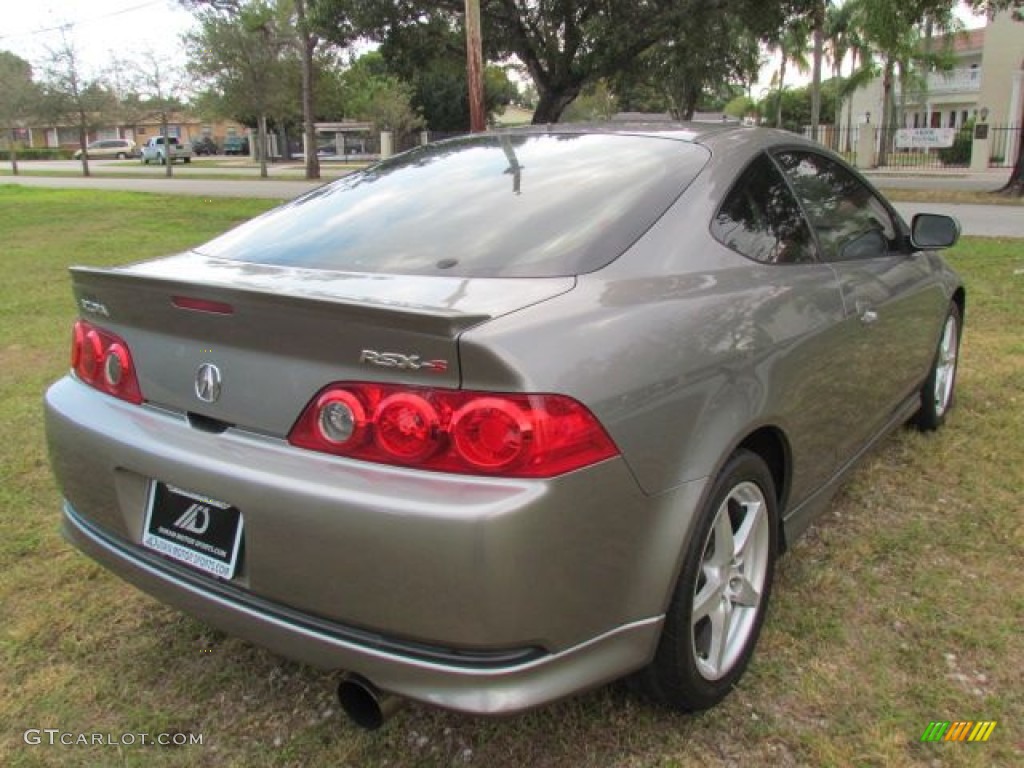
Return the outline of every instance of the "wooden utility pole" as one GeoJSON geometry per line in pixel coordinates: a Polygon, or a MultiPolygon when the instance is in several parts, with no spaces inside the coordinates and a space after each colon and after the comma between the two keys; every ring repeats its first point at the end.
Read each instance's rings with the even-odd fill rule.
{"type": "Polygon", "coordinates": [[[480,0],[465,0],[468,91],[471,123],[470,128],[472,132],[481,132],[486,130],[486,117],[484,99],[482,42],[480,20],[480,0]]]}

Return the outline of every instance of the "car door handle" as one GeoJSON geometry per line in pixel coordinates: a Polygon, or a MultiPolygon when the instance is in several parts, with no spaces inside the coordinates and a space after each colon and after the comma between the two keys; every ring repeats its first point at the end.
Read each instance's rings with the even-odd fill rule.
{"type": "Polygon", "coordinates": [[[859,316],[862,323],[869,325],[875,323],[878,319],[878,313],[869,304],[861,302],[856,302],[856,311],[859,316]]]}

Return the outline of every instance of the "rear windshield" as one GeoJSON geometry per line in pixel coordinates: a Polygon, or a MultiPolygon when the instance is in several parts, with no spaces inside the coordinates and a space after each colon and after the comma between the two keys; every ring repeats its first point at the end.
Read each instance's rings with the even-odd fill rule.
{"type": "Polygon", "coordinates": [[[615,134],[552,134],[518,135],[484,134],[421,147],[355,173],[246,223],[197,249],[204,255],[257,263],[354,272],[494,277],[570,275],[593,271],[615,259],[655,222],[702,168],[709,155],[702,147],[672,139],[615,134]]]}

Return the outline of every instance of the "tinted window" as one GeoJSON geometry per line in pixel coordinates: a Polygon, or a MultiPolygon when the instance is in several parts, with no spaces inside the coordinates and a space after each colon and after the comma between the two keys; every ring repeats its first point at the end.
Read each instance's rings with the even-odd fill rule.
{"type": "Polygon", "coordinates": [[[847,169],[830,159],[812,152],[791,151],[779,153],[777,157],[805,208],[820,242],[823,259],[832,261],[868,258],[886,255],[891,250],[899,250],[895,225],[884,204],[858,179],[847,169]]]}
{"type": "Polygon", "coordinates": [[[725,245],[754,260],[766,263],[797,263],[813,261],[815,257],[815,248],[809,228],[797,203],[778,169],[767,156],[760,155],[741,175],[723,203],[712,224],[712,235],[725,245]]]}
{"type": "Polygon", "coordinates": [[[425,146],[383,162],[314,191],[196,249],[208,255],[252,262],[344,271],[467,276],[547,276],[576,274],[596,270],[616,258],[656,221],[705,164],[708,154],[704,148],[677,140],[624,135],[578,134],[495,135],[491,133],[425,146]]]}

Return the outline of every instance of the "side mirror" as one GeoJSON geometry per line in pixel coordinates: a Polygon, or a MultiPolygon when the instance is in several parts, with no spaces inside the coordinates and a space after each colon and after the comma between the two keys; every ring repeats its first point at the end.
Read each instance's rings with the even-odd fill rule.
{"type": "Polygon", "coordinates": [[[952,246],[958,241],[960,234],[960,226],[958,221],[952,217],[938,214],[923,213],[914,215],[912,222],[911,243],[918,250],[930,250],[947,248],[952,246]]]}

